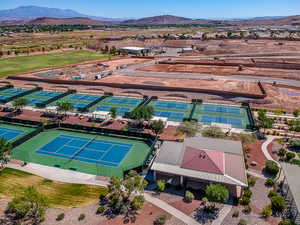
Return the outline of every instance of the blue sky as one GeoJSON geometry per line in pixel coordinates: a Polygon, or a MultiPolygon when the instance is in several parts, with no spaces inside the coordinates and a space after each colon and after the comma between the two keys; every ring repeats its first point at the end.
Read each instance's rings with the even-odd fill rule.
{"type": "Polygon", "coordinates": [[[24,5],[33,5],[57,8],[72,9],[85,14],[106,17],[141,17],[168,14],[193,18],[241,18],[261,16],[275,16],[298,15],[300,14],[300,0],[0,0],[0,9],[6,9],[13,8],[24,5]]]}

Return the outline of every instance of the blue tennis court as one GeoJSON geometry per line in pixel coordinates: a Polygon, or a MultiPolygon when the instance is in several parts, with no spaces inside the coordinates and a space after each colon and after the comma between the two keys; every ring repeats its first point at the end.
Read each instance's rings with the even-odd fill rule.
{"type": "Polygon", "coordinates": [[[184,116],[184,113],[177,112],[173,112],[159,111],[154,111],[154,115],[160,117],[165,117],[172,120],[183,120],[184,116]]]}
{"type": "Polygon", "coordinates": [[[42,91],[37,93],[32,95],[32,96],[37,97],[41,97],[52,98],[57,96],[61,94],[62,93],[54,92],[42,91]]]}
{"type": "Polygon", "coordinates": [[[28,90],[20,89],[8,89],[1,92],[4,94],[15,95],[17,95],[25,92],[28,90]]]}
{"type": "Polygon", "coordinates": [[[231,124],[231,125],[240,127],[243,126],[243,122],[242,119],[238,118],[228,117],[217,116],[207,115],[202,115],[199,121],[205,123],[216,123],[231,124]]]}
{"type": "Polygon", "coordinates": [[[80,161],[95,164],[114,167],[117,167],[125,157],[131,149],[133,145],[132,144],[128,144],[110,141],[93,139],[91,138],[84,138],[80,137],[63,135],[60,135],[55,138],[42,147],[35,152],[37,153],[67,159],[80,161]]]}
{"type": "Polygon", "coordinates": [[[135,105],[139,104],[140,100],[136,99],[124,98],[115,98],[117,97],[113,98],[108,101],[107,102],[107,103],[112,104],[124,104],[131,105],[135,105]]]}
{"type": "Polygon", "coordinates": [[[92,102],[98,99],[100,97],[88,95],[76,94],[75,94],[71,96],[70,99],[74,100],[87,101],[92,102]]]}
{"type": "Polygon", "coordinates": [[[241,112],[240,108],[230,107],[214,105],[204,105],[203,108],[204,111],[209,112],[223,113],[232,114],[240,115],[241,113],[241,112]]]}
{"type": "Polygon", "coordinates": [[[24,133],[24,131],[11,129],[7,128],[0,128],[0,137],[6,140],[6,141],[10,141],[10,140],[14,139],[20,135],[24,133]]]}
{"type": "Polygon", "coordinates": [[[182,110],[187,109],[188,109],[188,104],[182,103],[169,102],[163,101],[158,101],[153,105],[156,107],[161,108],[176,109],[182,110]]]}
{"type": "Polygon", "coordinates": [[[102,107],[101,105],[98,109],[97,107],[97,111],[109,111],[112,109],[110,108],[115,108],[117,109],[117,113],[120,114],[124,114],[131,111],[131,109],[126,107],[116,107],[104,105],[102,107]]]}

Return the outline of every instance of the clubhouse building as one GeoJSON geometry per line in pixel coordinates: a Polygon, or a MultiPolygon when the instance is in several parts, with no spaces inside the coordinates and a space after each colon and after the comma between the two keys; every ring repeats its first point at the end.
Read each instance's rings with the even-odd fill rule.
{"type": "Polygon", "coordinates": [[[154,161],[151,168],[154,172],[154,179],[159,180],[163,180],[173,185],[180,185],[186,188],[197,190],[205,189],[208,184],[221,184],[227,187],[230,191],[231,195],[238,197],[241,196],[243,188],[248,186],[242,146],[241,141],[236,141],[208,138],[200,136],[190,137],[185,138],[184,142],[179,142],[165,141],[162,145],[155,160],[154,161]]]}

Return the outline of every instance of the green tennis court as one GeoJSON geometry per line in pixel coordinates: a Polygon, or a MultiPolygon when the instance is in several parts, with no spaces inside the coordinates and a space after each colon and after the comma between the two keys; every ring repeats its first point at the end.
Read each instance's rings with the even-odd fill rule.
{"type": "Polygon", "coordinates": [[[78,110],[85,107],[89,104],[101,98],[101,96],[92,95],[80,94],[70,94],[72,95],[68,95],[60,99],[59,99],[49,105],[56,106],[57,106],[59,102],[68,102],[72,104],[76,110],[78,110]]]}
{"type": "Polygon", "coordinates": [[[44,165],[50,166],[92,174],[100,176],[105,176],[110,177],[114,175],[116,176],[123,177],[123,172],[132,169],[142,166],[146,160],[151,150],[151,148],[145,141],[131,138],[116,137],[83,133],[63,130],[49,130],[39,134],[28,141],[17,147],[13,151],[13,158],[28,162],[32,162],[44,165]]]}
{"type": "Polygon", "coordinates": [[[148,104],[154,107],[154,115],[156,116],[169,118],[167,119],[171,121],[179,122],[183,121],[184,118],[189,118],[193,105],[189,103],[180,102],[170,101],[153,100],[148,104]]]}
{"type": "Polygon", "coordinates": [[[134,98],[129,98],[112,96],[106,98],[91,108],[90,109],[91,113],[93,111],[110,111],[111,108],[116,108],[117,110],[117,114],[121,116],[123,116],[125,113],[133,111],[143,100],[144,99],[134,98]]]}
{"type": "Polygon", "coordinates": [[[20,89],[14,88],[10,88],[8,89],[7,89],[0,91],[0,102],[1,100],[4,101],[7,99],[23,93],[29,90],[25,89],[20,89]]]}
{"type": "Polygon", "coordinates": [[[198,105],[197,105],[193,114],[192,118],[197,120],[201,123],[206,124],[216,123],[229,124],[234,128],[246,129],[250,124],[250,120],[248,116],[247,110],[245,107],[231,106],[222,105],[206,104],[200,104],[198,105]]]}
{"type": "Polygon", "coordinates": [[[33,131],[35,129],[30,127],[25,126],[13,125],[12,124],[0,123],[0,137],[5,139],[6,140],[10,142],[12,142],[16,140],[33,131]]]}
{"type": "Polygon", "coordinates": [[[56,97],[62,94],[61,92],[43,91],[37,91],[25,96],[24,98],[25,98],[30,106],[35,106],[36,104],[40,104],[46,102],[52,98],[56,97]]]}

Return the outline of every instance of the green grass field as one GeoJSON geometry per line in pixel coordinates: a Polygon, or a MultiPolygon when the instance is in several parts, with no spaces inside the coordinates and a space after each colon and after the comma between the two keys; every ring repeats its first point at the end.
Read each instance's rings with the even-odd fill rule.
{"type": "Polygon", "coordinates": [[[73,51],[63,53],[47,54],[42,55],[22,56],[4,59],[0,59],[0,77],[33,70],[67,65],[70,64],[74,64],[86,61],[109,58],[109,55],[100,54],[84,50],[79,50],[73,51]]]}
{"type": "Polygon", "coordinates": [[[108,192],[106,187],[102,187],[90,185],[72,184],[58,182],[50,180],[28,173],[20,171],[14,169],[6,168],[0,172],[0,197],[13,197],[23,192],[26,187],[30,186],[34,186],[38,191],[47,196],[51,207],[60,208],[69,208],[78,207],[86,205],[97,202],[100,194],[104,194],[108,192]]]}

